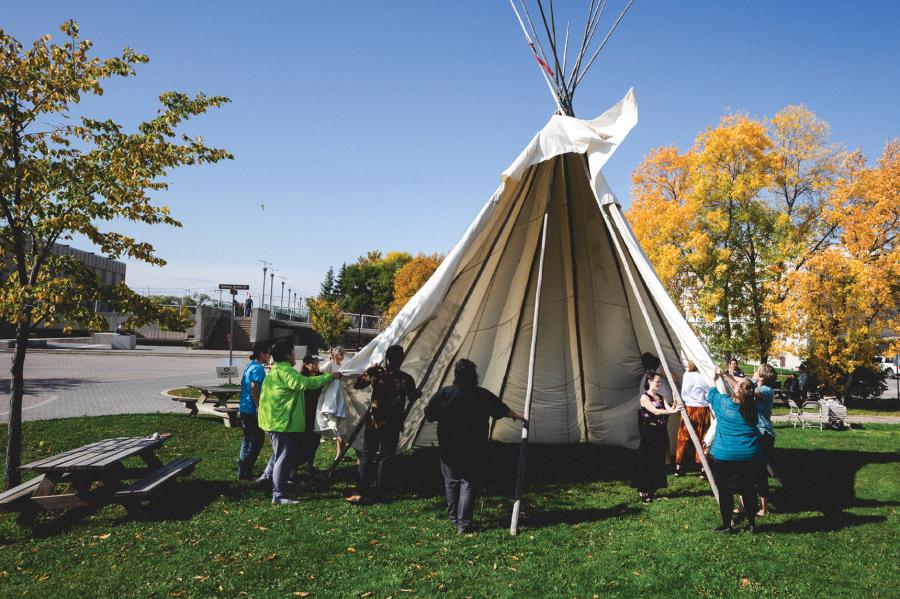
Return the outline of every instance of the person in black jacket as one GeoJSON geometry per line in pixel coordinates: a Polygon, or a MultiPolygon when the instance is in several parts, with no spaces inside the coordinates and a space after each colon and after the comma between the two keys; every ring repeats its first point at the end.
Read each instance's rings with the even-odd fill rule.
{"type": "Polygon", "coordinates": [[[449,520],[461,534],[474,531],[472,520],[475,500],[479,488],[480,466],[488,439],[490,420],[508,417],[519,421],[523,417],[512,410],[490,391],[479,386],[476,365],[467,359],[460,359],[455,366],[453,384],[439,390],[430,400],[425,409],[425,417],[432,422],[437,421],[442,473],[444,478],[449,520]]]}
{"type": "Polygon", "coordinates": [[[421,396],[412,377],[400,369],[405,357],[403,348],[397,344],[387,349],[385,355],[385,368],[378,365],[368,368],[354,383],[354,389],[363,389],[371,385],[373,390],[369,409],[366,416],[363,451],[358,465],[358,492],[346,499],[355,504],[367,502],[370,486],[377,473],[377,493],[384,498],[389,484],[390,467],[397,450],[400,434],[403,429],[405,419],[411,404],[421,396]]]}

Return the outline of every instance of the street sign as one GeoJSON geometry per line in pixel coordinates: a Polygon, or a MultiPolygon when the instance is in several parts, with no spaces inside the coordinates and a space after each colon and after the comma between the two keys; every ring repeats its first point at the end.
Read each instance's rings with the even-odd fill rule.
{"type": "Polygon", "coordinates": [[[219,284],[218,288],[221,290],[248,290],[250,289],[249,285],[243,284],[219,284]]]}
{"type": "Polygon", "coordinates": [[[215,368],[219,379],[220,378],[230,378],[238,376],[238,366],[220,366],[215,368]]]}

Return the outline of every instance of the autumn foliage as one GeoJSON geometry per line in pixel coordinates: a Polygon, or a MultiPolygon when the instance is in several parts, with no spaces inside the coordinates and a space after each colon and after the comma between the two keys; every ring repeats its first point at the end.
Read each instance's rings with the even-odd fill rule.
{"type": "Polygon", "coordinates": [[[898,302],[896,237],[899,205],[898,142],[889,143],[877,166],[869,169],[861,153],[848,153],[829,140],[829,127],[804,106],[789,106],[770,119],[754,119],[742,114],[724,116],[718,125],[699,133],[692,147],[683,152],[672,146],[653,149],[633,174],[633,202],[626,215],[664,284],[715,353],[766,361],[772,352],[788,346],[813,360],[823,371],[822,375],[834,388],[860,365],[869,363],[884,338],[900,335],[894,323],[898,302]]]}
{"type": "Polygon", "coordinates": [[[385,322],[389,323],[437,270],[444,257],[438,254],[426,255],[420,254],[408,262],[395,273],[393,283],[393,294],[394,298],[385,315],[385,322]]]}

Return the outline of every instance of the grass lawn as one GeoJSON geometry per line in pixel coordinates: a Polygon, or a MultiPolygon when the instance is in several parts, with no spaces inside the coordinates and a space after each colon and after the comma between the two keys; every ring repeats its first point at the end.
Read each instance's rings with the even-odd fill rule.
{"type": "MultiPolygon", "coordinates": [[[[194,474],[178,482],[143,515],[131,516],[115,505],[78,519],[40,519],[33,530],[19,526],[12,515],[0,515],[0,596],[84,597],[394,597],[635,597],[644,596],[721,597],[754,595],[782,597],[897,597],[900,519],[900,427],[872,425],[846,432],[778,428],[777,466],[787,485],[776,489],[777,510],[766,520],[763,534],[723,536],[712,533],[718,510],[699,477],[671,478],[662,500],[642,506],[629,486],[629,452],[592,446],[531,446],[525,512],[520,536],[512,539],[507,532],[516,447],[494,445],[485,461],[491,479],[480,519],[484,532],[460,536],[446,522],[436,453],[432,448],[410,452],[397,458],[397,501],[359,508],[340,500],[351,483],[353,463],[345,463],[334,486],[310,486],[297,492],[303,502],[294,506],[272,507],[267,494],[233,478],[240,431],[223,427],[219,420],[171,415],[140,415],[30,422],[25,425],[25,458],[29,460],[106,437],[164,432],[174,433],[159,455],[165,460],[181,456],[203,457],[194,474]]],[[[333,454],[332,446],[324,444],[318,456],[322,467],[333,454]]]]}
{"type": "MultiPolygon", "coordinates": [[[[848,402],[848,415],[861,416],[900,416],[900,401],[896,398],[878,398],[865,400],[853,399],[848,402]]],[[[786,405],[775,405],[773,408],[773,414],[778,415],[786,415],[789,411],[786,405]]]]}

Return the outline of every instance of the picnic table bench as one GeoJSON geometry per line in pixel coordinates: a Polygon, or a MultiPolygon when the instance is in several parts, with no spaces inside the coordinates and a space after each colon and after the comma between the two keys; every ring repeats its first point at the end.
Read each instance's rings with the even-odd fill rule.
{"type": "Polygon", "coordinates": [[[223,418],[223,422],[226,427],[238,427],[238,409],[237,400],[232,399],[232,395],[240,394],[240,388],[231,386],[216,386],[188,385],[188,388],[196,390],[200,393],[200,398],[192,398],[176,396],[171,396],[171,400],[183,403],[189,410],[189,417],[194,417],[199,413],[201,407],[212,408],[203,411],[207,413],[212,413],[223,418]]]}
{"type": "Polygon", "coordinates": [[[95,507],[114,501],[119,501],[128,507],[148,496],[176,477],[191,473],[201,458],[182,458],[164,465],[154,453],[166,440],[166,436],[148,437],[124,437],[102,440],[20,466],[20,470],[38,472],[37,476],[0,495],[0,510],[19,512],[95,507]],[[127,467],[124,460],[139,456],[145,467],[127,467]],[[134,484],[126,485],[125,481],[139,479],[134,484]]]}

